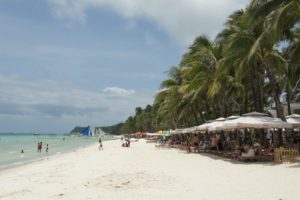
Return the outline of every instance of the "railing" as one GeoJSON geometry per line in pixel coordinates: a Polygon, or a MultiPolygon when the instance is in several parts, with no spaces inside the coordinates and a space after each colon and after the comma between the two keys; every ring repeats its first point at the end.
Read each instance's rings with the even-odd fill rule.
{"type": "Polygon", "coordinates": [[[275,162],[282,163],[287,163],[294,162],[296,161],[299,154],[298,150],[293,148],[277,148],[275,149],[274,150],[274,158],[275,162]]]}

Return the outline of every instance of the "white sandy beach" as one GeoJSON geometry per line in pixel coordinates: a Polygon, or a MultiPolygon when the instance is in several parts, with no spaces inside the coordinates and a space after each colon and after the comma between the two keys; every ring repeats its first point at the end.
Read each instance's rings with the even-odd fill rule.
{"type": "Polygon", "coordinates": [[[48,159],[17,167],[0,171],[0,199],[13,199],[17,200],[26,199],[30,200],[37,199],[41,200],[50,199],[174,199],[227,199],[280,200],[298,200],[300,196],[300,163],[276,165],[272,163],[256,163],[252,164],[236,163],[205,155],[197,154],[189,154],[173,149],[156,149],[153,144],[146,144],[144,140],[137,142],[132,142],[131,148],[122,148],[120,140],[104,142],[104,151],[98,151],[98,144],[60,155],[49,157],[48,159]]]}

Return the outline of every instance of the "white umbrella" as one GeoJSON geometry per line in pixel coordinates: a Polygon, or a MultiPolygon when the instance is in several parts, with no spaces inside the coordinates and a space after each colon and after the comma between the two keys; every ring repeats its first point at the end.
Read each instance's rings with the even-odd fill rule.
{"type": "Polygon", "coordinates": [[[208,131],[215,131],[219,130],[219,128],[223,126],[223,122],[224,123],[226,119],[224,118],[219,118],[217,119],[213,122],[208,125],[208,131]]]}
{"type": "Polygon", "coordinates": [[[233,115],[231,116],[226,118],[226,120],[231,120],[239,118],[240,116],[233,115]]]}
{"type": "Polygon", "coordinates": [[[205,123],[201,125],[200,124],[197,128],[198,131],[207,131],[210,123],[213,123],[211,122],[209,123],[205,123]]]}
{"type": "Polygon", "coordinates": [[[176,129],[173,134],[180,134],[193,133],[197,131],[197,126],[195,126],[193,127],[180,129],[176,129]]]}
{"type": "Polygon", "coordinates": [[[278,118],[273,118],[265,116],[250,116],[248,115],[244,116],[243,114],[243,116],[237,119],[226,121],[223,124],[223,126],[227,129],[232,129],[251,128],[255,128],[260,129],[260,128],[264,129],[273,128],[292,128],[292,125],[286,122],[285,122],[278,118]]]}
{"type": "Polygon", "coordinates": [[[241,116],[237,116],[231,115],[233,116],[227,117],[227,118],[223,120],[219,120],[212,123],[211,124],[209,128],[207,129],[210,131],[214,131],[229,130],[225,128],[227,127],[223,127],[225,126],[223,125],[225,121],[230,120],[236,119],[240,117],[241,116]]]}
{"type": "Polygon", "coordinates": [[[174,133],[172,134],[182,134],[184,129],[175,129],[174,133]]]}
{"type": "Polygon", "coordinates": [[[249,113],[244,114],[241,116],[251,116],[255,117],[253,116],[260,117],[265,117],[263,116],[267,117],[268,115],[268,114],[256,112],[251,112],[249,113]]]}
{"type": "Polygon", "coordinates": [[[300,115],[296,114],[291,114],[293,115],[286,116],[287,122],[293,126],[293,128],[300,128],[300,115]]]}

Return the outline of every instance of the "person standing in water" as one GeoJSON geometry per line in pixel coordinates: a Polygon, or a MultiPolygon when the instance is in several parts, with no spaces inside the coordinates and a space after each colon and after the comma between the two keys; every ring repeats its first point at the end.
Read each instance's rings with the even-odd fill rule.
{"type": "Polygon", "coordinates": [[[38,145],[38,152],[41,152],[41,142],[39,142],[38,145]]]}
{"type": "Polygon", "coordinates": [[[48,143],[46,146],[46,153],[48,153],[48,143]]]}
{"type": "Polygon", "coordinates": [[[100,137],[99,140],[99,152],[102,148],[103,151],[103,147],[102,142],[100,137]]]}
{"type": "Polygon", "coordinates": [[[40,142],[40,152],[42,152],[42,142],[40,142]]]}

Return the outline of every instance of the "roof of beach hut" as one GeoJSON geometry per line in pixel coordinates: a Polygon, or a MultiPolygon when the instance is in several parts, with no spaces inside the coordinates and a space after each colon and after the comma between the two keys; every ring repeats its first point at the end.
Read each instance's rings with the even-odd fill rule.
{"type": "Polygon", "coordinates": [[[293,126],[293,128],[300,128],[300,115],[298,114],[291,114],[293,115],[286,116],[287,122],[293,126]]]}

